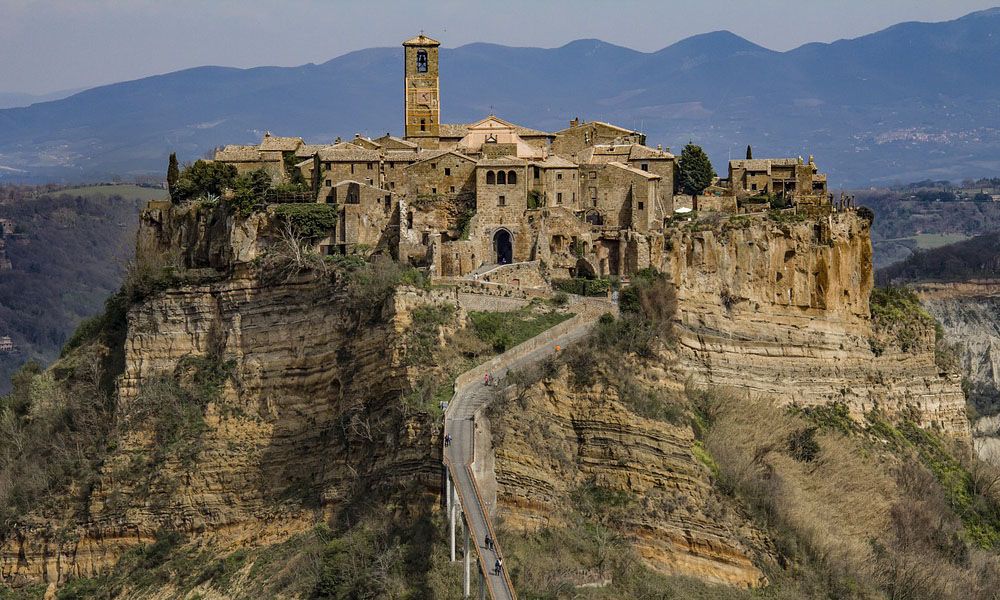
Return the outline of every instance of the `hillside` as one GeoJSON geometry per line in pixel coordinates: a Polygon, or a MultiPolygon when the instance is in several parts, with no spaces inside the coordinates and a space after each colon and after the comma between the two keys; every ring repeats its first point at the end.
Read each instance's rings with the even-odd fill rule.
{"type": "MultiPolygon", "coordinates": [[[[442,51],[442,94],[445,122],[470,122],[492,111],[523,125],[549,130],[561,130],[573,116],[611,121],[648,131],[650,143],[678,147],[691,138],[706,147],[720,172],[731,153],[751,143],[758,155],[815,155],[835,186],[996,174],[999,169],[1000,117],[995,101],[1000,83],[982,74],[1000,71],[1000,10],[993,9],[944,23],[904,23],[857,39],[809,44],[787,52],[773,52],[725,31],[698,35],[646,54],[595,40],[579,40],[553,50],[474,44],[442,51]]],[[[375,136],[400,130],[399,47],[359,50],[318,65],[245,69],[202,67],[91,89],[61,100],[0,111],[0,172],[21,178],[90,178],[110,173],[160,173],[171,149],[190,160],[221,144],[255,142],[265,130],[321,142],[360,132],[375,136]]]]}
{"type": "MultiPolygon", "coordinates": [[[[30,188],[15,190],[0,203],[0,218],[13,220],[15,233],[3,237],[12,269],[0,271],[0,335],[10,336],[18,350],[12,354],[0,354],[0,394],[10,390],[10,377],[25,361],[32,360],[47,364],[57,357],[63,344],[82,320],[100,312],[106,298],[120,286],[125,266],[133,255],[136,217],[145,201],[165,192],[132,186],[97,186],[52,191],[30,188]]],[[[0,187],[1,197],[8,190],[0,187]]]]}
{"type": "Polygon", "coordinates": [[[895,284],[927,282],[942,282],[946,283],[965,282],[976,280],[992,280],[1000,276],[1000,232],[993,231],[967,240],[916,253],[902,261],[884,268],[878,272],[878,281],[895,284]]]}
{"type": "Polygon", "coordinates": [[[872,240],[876,268],[882,268],[910,257],[915,251],[932,249],[994,231],[1000,218],[1000,203],[962,200],[954,201],[936,201],[916,198],[913,193],[886,189],[870,190],[853,191],[856,203],[871,208],[876,216],[872,232],[872,240]]]}

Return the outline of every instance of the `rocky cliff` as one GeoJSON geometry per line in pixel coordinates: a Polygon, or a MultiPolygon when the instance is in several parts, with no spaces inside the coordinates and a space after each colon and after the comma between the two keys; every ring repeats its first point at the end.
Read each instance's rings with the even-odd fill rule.
{"type": "Polygon", "coordinates": [[[753,226],[739,218],[702,230],[679,230],[667,241],[664,264],[677,286],[680,351],[680,362],[700,384],[737,388],[751,395],[761,395],[804,406],[843,401],[856,418],[876,408],[892,416],[915,408],[923,425],[938,427],[961,437],[969,435],[959,375],[943,371],[935,365],[933,327],[923,330],[920,343],[903,349],[872,322],[868,303],[873,284],[869,223],[851,211],[803,221],[766,219],[753,226]]]}
{"type": "Polygon", "coordinates": [[[382,290],[383,296],[365,297],[331,275],[305,274],[276,281],[263,279],[248,266],[258,252],[260,221],[228,222],[215,212],[154,206],[143,215],[138,261],[157,262],[171,248],[184,267],[171,266],[172,279],[128,309],[123,372],[118,380],[120,432],[93,485],[79,506],[69,503],[61,513],[35,513],[3,540],[0,550],[0,576],[5,581],[64,581],[71,576],[90,576],[113,565],[124,550],[151,541],[159,530],[177,530],[224,549],[281,542],[364,496],[378,496],[381,490],[410,489],[417,497],[435,494],[440,484],[438,424],[424,411],[409,410],[401,399],[413,384],[401,359],[413,307],[453,299],[421,290],[382,290]],[[185,402],[202,401],[196,413],[185,402]]]}
{"type": "Polygon", "coordinates": [[[971,281],[955,283],[920,283],[911,285],[919,295],[922,303],[941,325],[946,340],[956,346],[970,403],[983,415],[973,423],[973,434],[983,457],[994,462],[1000,462],[1000,426],[995,415],[1000,409],[1000,283],[993,281],[971,281]]]}
{"type": "MultiPolygon", "coordinates": [[[[565,508],[590,487],[621,495],[623,505],[628,506],[615,526],[650,567],[662,572],[743,587],[759,585],[766,579],[754,562],[757,549],[749,539],[761,544],[762,534],[713,487],[711,467],[700,459],[690,422],[680,414],[673,422],[641,416],[622,397],[623,389],[605,381],[586,383],[576,381],[570,369],[564,366],[549,373],[508,402],[498,403],[490,418],[496,455],[496,475],[505,526],[522,532],[567,525],[565,508]]],[[[637,375],[633,385],[659,390],[661,401],[684,391],[675,374],[632,362],[614,367],[637,375]]],[[[600,573],[588,573],[577,576],[575,584],[602,579],[600,573]]],[[[595,372],[609,368],[605,365],[593,365],[595,372]]]]}

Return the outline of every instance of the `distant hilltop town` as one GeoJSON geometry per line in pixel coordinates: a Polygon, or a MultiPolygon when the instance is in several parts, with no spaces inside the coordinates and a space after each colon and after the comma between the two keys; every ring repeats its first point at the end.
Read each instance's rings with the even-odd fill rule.
{"type": "Polygon", "coordinates": [[[680,215],[692,212],[758,212],[777,207],[814,212],[833,210],[825,175],[819,172],[813,158],[752,158],[749,146],[746,159],[729,161],[727,178],[708,180],[700,193],[685,195],[679,179],[683,165],[667,148],[647,146],[644,133],[603,122],[572,119],[566,129],[552,133],[517,125],[492,114],[472,124],[448,124],[440,122],[439,42],[421,34],[404,42],[404,136],[356,137],[326,145],[307,144],[302,138],[265,134],[259,145],[230,145],[216,150],[213,161],[234,166],[239,174],[265,171],[275,185],[298,181],[304,190],[297,199],[333,204],[338,210],[335,231],[319,244],[325,254],[385,250],[401,261],[428,268],[434,276],[466,276],[497,265],[534,261],[542,262],[553,276],[626,276],[654,263],[662,251],[663,231],[680,215]]]}

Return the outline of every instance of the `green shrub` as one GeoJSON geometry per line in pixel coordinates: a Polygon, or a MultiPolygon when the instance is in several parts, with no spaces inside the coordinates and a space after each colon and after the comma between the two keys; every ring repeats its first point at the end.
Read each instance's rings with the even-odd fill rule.
{"type": "Polygon", "coordinates": [[[232,188],[237,179],[237,171],[234,165],[210,161],[199,160],[194,163],[185,167],[181,172],[171,191],[171,197],[174,202],[179,202],[193,200],[201,196],[211,195],[216,196],[222,196],[225,190],[232,188]]]}
{"type": "Polygon", "coordinates": [[[557,279],[552,282],[556,289],[564,292],[584,296],[606,296],[611,287],[611,280],[606,278],[591,279],[580,277],[576,277],[571,279],[557,279]]]}
{"type": "Polygon", "coordinates": [[[530,306],[516,311],[504,312],[488,312],[470,311],[468,315],[473,327],[473,331],[476,336],[491,346],[496,353],[503,352],[537,335],[571,317],[571,314],[553,311],[545,312],[537,312],[530,306]]]}
{"type": "Polygon", "coordinates": [[[309,240],[328,236],[335,228],[337,221],[337,211],[334,205],[323,203],[288,203],[274,206],[274,213],[280,222],[287,224],[296,236],[309,240]]]}
{"type": "Polygon", "coordinates": [[[920,304],[915,292],[907,288],[891,286],[873,289],[870,296],[870,310],[876,330],[889,333],[904,352],[918,349],[919,340],[928,333],[929,329],[935,326],[935,320],[920,304]]]}
{"type": "Polygon", "coordinates": [[[543,197],[539,191],[535,190],[528,191],[527,202],[527,209],[536,209],[540,208],[544,206],[543,197]]]}

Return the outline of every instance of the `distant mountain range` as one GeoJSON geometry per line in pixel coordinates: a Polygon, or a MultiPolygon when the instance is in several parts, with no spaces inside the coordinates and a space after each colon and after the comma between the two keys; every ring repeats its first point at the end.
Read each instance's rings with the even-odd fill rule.
{"type": "Polygon", "coordinates": [[[16,92],[0,92],[0,109],[22,107],[26,107],[36,103],[44,102],[62,99],[77,93],[86,88],[77,88],[75,89],[62,90],[43,94],[35,94],[16,92]]]}
{"type": "MultiPolygon", "coordinates": [[[[857,39],[808,44],[787,52],[769,51],[727,31],[694,36],[649,54],[594,40],[579,40],[556,49],[518,48],[478,43],[441,51],[442,114],[445,122],[470,122],[491,112],[520,124],[553,131],[566,127],[569,119],[604,120],[647,131],[649,143],[679,148],[690,139],[705,147],[721,173],[729,156],[740,157],[751,143],[757,156],[814,154],[835,187],[911,181],[924,178],[949,179],[1000,174],[1000,37],[1000,8],[941,23],[904,23],[857,39]]],[[[241,68],[201,67],[87,90],[64,99],[0,111],[0,178],[90,178],[164,171],[170,150],[190,161],[220,144],[255,142],[265,130],[322,143],[359,132],[374,136],[402,131],[402,48],[373,48],[349,53],[317,66],[241,68]]]]}

